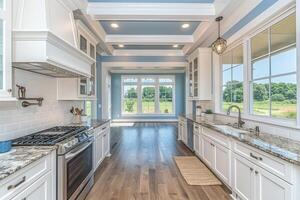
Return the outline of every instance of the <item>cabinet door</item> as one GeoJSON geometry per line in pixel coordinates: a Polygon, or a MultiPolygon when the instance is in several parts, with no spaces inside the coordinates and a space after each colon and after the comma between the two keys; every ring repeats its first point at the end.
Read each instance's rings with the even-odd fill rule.
{"type": "Polygon", "coordinates": [[[8,99],[12,97],[12,76],[11,55],[11,40],[12,42],[11,33],[11,18],[12,20],[11,13],[11,0],[2,0],[0,6],[0,14],[1,12],[0,19],[0,99],[8,99]]]}
{"type": "Polygon", "coordinates": [[[56,194],[53,194],[52,185],[52,173],[49,172],[48,174],[42,177],[35,182],[11,200],[53,200],[56,198],[56,194]]]}
{"type": "Polygon", "coordinates": [[[194,93],[193,91],[193,96],[197,98],[199,95],[198,91],[199,83],[198,68],[198,58],[195,58],[193,61],[193,89],[194,93]]]}
{"type": "Polygon", "coordinates": [[[94,143],[95,146],[94,150],[95,148],[94,157],[95,161],[94,170],[96,170],[99,166],[100,165],[103,158],[103,148],[102,139],[102,135],[99,135],[99,132],[98,134],[95,138],[95,142],[94,143]]]}
{"type": "Polygon", "coordinates": [[[259,168],[255,170],[255,192],[256,200],[291,200],[292,198],[292,193],[291,195],[292,190],[292,186],[286,182],[276,176],[265,170],[260,168],[259,168]]]}
{"type": "Polygon", "coordinates": [[[178,140],[182,140],[182,123],[180,122],[178,122],[178,140]]]}
{"type": "Polygon", "coordinates": [[[189,64],[188,75],[189,73],[189,77],[188,79],[189,81],[188,85],[189,83],[189,96],[192,97],[193,97],[193,62],[190,62],[189,64]]]}
{"type": "Polygon", "coordinates": [[[182,127],[182,139],[185,144],[187,144],[187,130],[185,122],[182,127]]]}
{"type": "Polygon", "coordinates": [[[215,171],[224,182],[230,185],[230,167],[231,165],[230,150],[216,143],[215,144],[215,150],[214,148],[215,154],[215,165],[214,169],[215,171]]]}
{"type": "Polygon", "coordinates": [[[194,150],[197,155],[199,155],[200,151],[199,139],[199,135],[195,133],[194,133],[193,137],[194,141],[194,150]]]}
{"type": "Polygon", "coordinates": [[[109,139],[109,130],[106,130],[102,137],[103,149],[104,157],[108,155],[107,154],[109,153],[109,147],[110,149],[109,144],[110,146],[109,139]]]}
{"type": "Polygon", "coordinates": [[[233,168],[232,172],[233,190],[236,192],[240,199],[247,200],[253,200],[254,198],[254,164],[253,164],[244,158],[241,157],[235,154],[233,156],[233,168]]]}
{"type": "Polygon", "coordinates": [[[213,142],[212,144],[211,140],[204,136],[203,139],[203,159],[207,164],[208,166],[213,167],[213,163],[214,149],[213,142]]]}

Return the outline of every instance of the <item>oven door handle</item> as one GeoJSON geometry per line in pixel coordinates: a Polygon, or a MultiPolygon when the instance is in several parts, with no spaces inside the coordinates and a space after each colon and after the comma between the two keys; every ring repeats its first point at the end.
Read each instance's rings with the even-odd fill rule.
{"type": "Polygon", "coordinates": [[[65,156],[65,158],[67,161],[73,158],[89,147],[92,143],[93,142],[88,142],[88,143],[79,149],[74,150],[69,153],[68,152],[65,156]]]}

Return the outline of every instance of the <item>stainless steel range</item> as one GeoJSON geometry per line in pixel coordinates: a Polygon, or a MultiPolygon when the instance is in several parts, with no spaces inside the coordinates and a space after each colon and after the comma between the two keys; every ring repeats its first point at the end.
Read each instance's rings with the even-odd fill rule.
{"type": "Polygon", "coordinates": [[[40,132],[19,138],[13,141],[13,146],[42,145],[46,146],[53,145],[58,145],[57,156],[57,192],[58,190],[57,199],[60,200],[83,200],[86,196],[93,185],[94,181],[93,168],[93,130],[89,129],[89,127],[81,126],[58,126],[40,132]]]}

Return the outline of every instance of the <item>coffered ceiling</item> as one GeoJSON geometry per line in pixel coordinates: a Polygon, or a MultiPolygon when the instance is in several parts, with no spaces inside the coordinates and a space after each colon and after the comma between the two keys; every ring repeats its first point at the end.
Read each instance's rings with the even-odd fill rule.
{"type": "Polygon", "coordinates": [[[217,25],[214,20],[219,15],[224,16],[224,21],[222,22],[221,33],[228,37],[234,34],[234,32],[241,28],[247,23],[252,20],[263,11],[275,3],[281,0],[249,0],[245,1],[237,0],[88,0],[87,6],[84,12],[88,14],[92,20],[98,23],[102,39],[109,50],[108,54],[117,55],[129,55],[132,53],[137,56],[140,51],[144,56],[148,52],[151,56],[161,55],[165,52],[168,55],[185,55],[189,53],[198,46],[204,45],[209,46],[210,42],[217,37],[217,25]]]}

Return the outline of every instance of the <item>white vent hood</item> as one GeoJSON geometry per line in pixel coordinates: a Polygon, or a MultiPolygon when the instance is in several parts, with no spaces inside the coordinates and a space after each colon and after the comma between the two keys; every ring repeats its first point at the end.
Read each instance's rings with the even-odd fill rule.
{"type": "Polygon", "coordinates": [[[14,67],[30,71],[55,77],[73,77],[84,76],[89,77],[91,74],[91,65],[96,61],[78,49],[77,33],[73,15],[73,9],[68,0],[13,0],[13,65],[14,67]]]}

